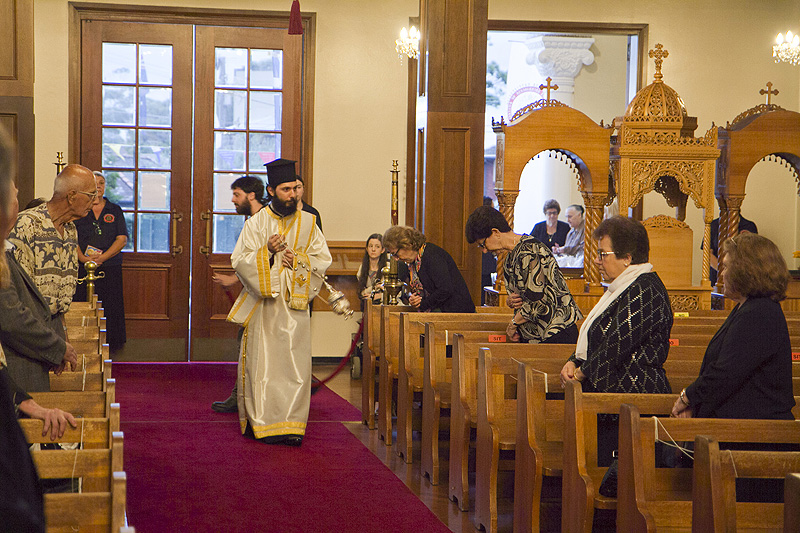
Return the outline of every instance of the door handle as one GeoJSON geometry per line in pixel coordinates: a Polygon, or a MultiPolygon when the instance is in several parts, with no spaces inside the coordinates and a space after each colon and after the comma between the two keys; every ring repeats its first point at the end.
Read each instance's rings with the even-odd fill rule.
{"type": "Polygon", "coordinates": [[[206,222],[205,243],[204,245],[200,246],[199,252],[207,257],[211,254],[211,210],[206,210],[205,212],[201,213],[200,218],[206,222]]]}
{"type": "Polygon", "coordinates": [[[183,217],[182,213],[178,213],[174,208],[171,213],[171,230],[172,238],[171,255],[174,257],[179,254],[183,253],[183,246],[175,244],[177,241],[177,226],[178,222],[181,222],[183,217]]]}

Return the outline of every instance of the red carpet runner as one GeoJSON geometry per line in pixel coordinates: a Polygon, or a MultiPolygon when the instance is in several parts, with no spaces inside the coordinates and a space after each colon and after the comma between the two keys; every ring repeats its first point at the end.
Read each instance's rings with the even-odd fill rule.
{"type": "Polygon", "coordinates": [[[266,445],[240,436],[237,414],[216,414],[209,408],[212,401],[226,398],[234,381],[235,364],[193,363],[114,363],[114,375],[117,380],[117,399],[122,405],[122,428],[125,434],[124,458],[128,481],[127,505],[129,522],[140,533],[181,532],[410,532],[449,531],[421,501],[338,421],[360,421],[360,411],[325,387],[313,396],[307,432],[301,448],[266,445]]]}

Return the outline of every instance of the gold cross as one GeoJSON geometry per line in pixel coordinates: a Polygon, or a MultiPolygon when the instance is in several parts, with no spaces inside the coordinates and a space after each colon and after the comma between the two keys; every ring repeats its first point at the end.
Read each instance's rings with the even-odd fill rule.
{"type": "Polygon", "coordinates": [[[766,86],[768,90],[762,89],[758,93],[762,95],[767,95],[767,105],[771,105],[771,97],[773,94],[778,96],[779,92],[776,88],[773,92],[772,87],[773,86],[772,82],[767,82],[766,86]]]}
{"type": "Polygon", "coordinates": [[[663,49],[663,45],[659,43],[655,45],[655,49],[648,52],[649,58],[655,58],[655,67],[656,71],[653,79],[660,80],[662,77],[661,70],[661,66],[663,61],[669,54],[667,50],[663,49]]]}
{"type": "Polygon", "coordinates": [[[549,103],[550,99],[550,94],[551,90],[558,90],[559,86],[557,85],[551,85],[552,78],[550,77],[545,78],[547,82],[546,86],[545,84],[540,84],[539,87],[540,90],[546,89],[547,90],[547,94],[546,99],[549,103]]]}

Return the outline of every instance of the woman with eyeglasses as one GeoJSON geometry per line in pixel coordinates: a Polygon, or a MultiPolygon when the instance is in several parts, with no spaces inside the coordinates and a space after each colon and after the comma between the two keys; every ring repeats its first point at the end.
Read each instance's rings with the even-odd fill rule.
{"type": "Polygon", "coordinates": [[[507,303],[515,312],[506,330],[508,339],[514,342],[572,344],[577,340],[578,330],[576,323],[582,315],[570,292],[549,246],[532,236],[514,233],[503,215],[492,206],[480,206],[469,216],[465,228],[466,239],[470,243],[477,243],[484,253],[509,252],[505,260],[503,272],[508,293],[507,303]]]}
{"type": "MultiPolygon", "coordinates": [[[[97,197],[88,214],[75,222],[78,233],[78,257],[80,262],[79,277],[86,276],[84,265],[87,261],[94,261],[98,266],[97,272],[104,272],[105,276],[95,281],[95,292],[102,303],[106,319],[107,339],[110,350],[115,351],[121,348],[126,342],[126,334],[122,278],[122,267],[123,257],[120,253],[127,243],[128,232],[122,209],[105,197],[106,181],[102,173],[96,171],[97,197]]],[[[77,285],[75,300],[80,301],[86,300],[86,283],[77,285]]]]}
{"type": "Polygon", "coordinates": [[[678,417],[777,419],[793,420],[792,409],[795,404],[792,381],[792,349],[786,319],[779,302],[786,298],[789,274],[785,260],[776,245],[765,237],[751,233],[742,233],[723,242],[724,296],[737,304],[712,338],[704,355],[699,377],[681,392],[671,413],[678,417]]]}
{"type": "Polygon", "coordinates": [[[621,216],[615,216],[601,222],[592,235],[598,242],[598,252],[595,261],[604,279],[611,284],[586,318],[580,329],[575,353],[567,362],[561,372],[562,384],[571,379],[582,381],[584,392],[654,393],[671,393],[671,388],[663,366],[668,354],[673,315],[667,290],[649,262],[649,240],[646,229],[640,222],[621,216]]]}
{"type": "Polygon", "coordinates": [[[410,284],[409,304],[421,311],[455,312],[474,313],[475,307],[465,281],[450,254],[439,246],[426,241],[425,235],[413,228],[406,226],[393,226],[384,233],[383,243],[386,250],[396,258],[408,265],[409,275],[400,278],[410,284]]]}

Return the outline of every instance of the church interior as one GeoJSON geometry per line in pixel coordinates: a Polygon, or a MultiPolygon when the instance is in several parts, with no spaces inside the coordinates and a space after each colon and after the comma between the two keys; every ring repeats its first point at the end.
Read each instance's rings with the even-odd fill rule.
{"type": "MultiPolygon", "coordinates": [[[[266,178],[264,164],[275,158],[294,159],[305,186],[304,202],[319,210],[333,261],[326,279],[346,296],[356,313],[346,320],[319,297],[312,305],[311,340],[315,377],[328,376],[360,338],[363,348],[358,370],[349,375],[352,363],[324,386],[361,413],[336,420],[347,428],[348,443],[370,450],[376,471],[388,468],[415,499],[397,512],[433,512],[419,525],[412,520],[381,526],[375,496],[349,508],[363,515],[330,527],[343,531],[414,530],[470,531],[578,530],[561,518],[561,484],[537,486],[535,519],[526,516],[512,449],[499,450],[501,475],[491,478],[492,508],[476,504],[486,490],[474,468],[485,452],[467,447],[465,499],[454,496],[453,440],[433,452],[436,473],[424,457],[432,422],[424,417],[423,349],[415,370],[391,368],[388,345],[399,342],[389,311],[360,306],[356,275],[368,236],[398,224],[415,227],[452,255],[477,306],[484,299],[506,311],[504,284],[481,284],[481,250],[464,239],[466,217],[488,197],[517,233],[530,233],[548,199],[558,199],[562,212],[573,203],[585,208],[585,261],[563,270],[575,300],[586,316],[604,292],[591,233],[608,215],[623,214],[644,222],[651,240],[651,261],[668,289],[673,310],[693,317],[733,308],[713,282],[712,221],[718,218],[719,242],[738,233],[740,217],[752,221],[779,248],[791,275],[784,312],[800,312],[800,50],[794,64],[772,57],[777,33],[800,32],[800,4],[794,0],[661,0],[623,0],[602,4],[585,0],[395,0],[301,0],[299,34],[288,34],[291,0],[211,0],[139,1],[0,0],[0,123],[17,143],[19,204],[52,195],[55,176],[64,163],[78,163],[111,175],[109,190],[123,207],[131,238],[122,256],[128,343],[111,354],[104,379],[111,377],[111,359],[133,383],[147,382],[126,364],[154,363],[224,367],[225,384],[204,384],[197,394],[226,394],[239,356],[236,326],[225,321],[235,297],[211,281],[217,273],[233,274],[230,257],[243,222],[230,203],[230,182],[244,173],[266,178]],[[422,30],[415,57],[399,52],[398,33],[411,25],[422,30]]],[[[135,493],[127,492],[127,526],[113,531],[311,531],[314,526],[264,516],[230,526],[168,519],[166,511],[135,505],[145,483],[134,477],[135,493]]],[[[138,412],[127,424],[122,400],[122,428],[131,432],[154,422],[138,412]]],[[[226,512],[204,514],[186,503],[175,515],[223,520],[226,512]]],[[[595,513],[595,531],[614,529],[602,517],[611,507],[595,513]]],[[[301,515],[314,505],[294,501],[286,507],[301,515]]],[[[117,399],[134,397],[117,376],[117,399]]],[[[517,389],[513,407],[499,407],[516,416],[523,389],[517,389]]],[[[124,458],[147,445],[135,436],[124,458]]],[[[332,479],[309,488],[324,491],[337,483],[332,479]]],[[[287,489],[287,499],[314,499],[287,489]]],[[[506,374],[506,388],[524,374],[506,374]]],[[[517,463],[526,460],[517,436],[517,463]]]]}

